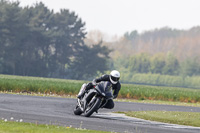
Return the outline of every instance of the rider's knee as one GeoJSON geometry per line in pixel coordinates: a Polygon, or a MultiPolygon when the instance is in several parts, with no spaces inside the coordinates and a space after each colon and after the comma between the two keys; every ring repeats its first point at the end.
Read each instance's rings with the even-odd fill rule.
{"type": "Polygon", "coordinates": [[[113,100],[109,100],[105,106],[103,107],[109,109],[113,109],[114,108],[114,104],[113,100]]]}

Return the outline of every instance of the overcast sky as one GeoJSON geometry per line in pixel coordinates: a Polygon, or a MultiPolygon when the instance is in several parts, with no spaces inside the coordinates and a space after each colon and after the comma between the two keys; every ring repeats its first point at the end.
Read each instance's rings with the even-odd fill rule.
{"type": "Polygon", "coordinates": [[[111,35],[116,35],[121,36],[126,32],[130,32],[136,30],[141,33],[148,30],[152,30],[156,28],[169,27],[179,29],[188,29],[192,27],[200,25],[200,0],[17,0],[21,2],[21,6],[29,5],[33,5],[34,3],[42,1],[49,9],[52,9],[57,12],[62,8],[67,9],[76,13],[86,24],[86,31],[95,30],[99,30],[104,33],[111,35]]]}

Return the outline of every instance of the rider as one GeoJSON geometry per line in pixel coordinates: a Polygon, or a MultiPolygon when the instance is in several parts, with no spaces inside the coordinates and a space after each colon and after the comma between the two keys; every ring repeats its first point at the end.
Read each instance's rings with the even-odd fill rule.
{"type": "MultiPolygon", "coordinates": [[[[114,90],[113,95],[113,99],[117,98],[119,91],[121,87],[121,85],[119,81],[120,77],[120,73],[116,70],[112,70],[114,71],[111,71],[110,75],[104,75],[99,78],[95,79],[91,82],[84,86],[84,84],[80,91],[77,97],[80,99],[83,95],[84,97],[85,90],[88,90],[93,88],[93,86],[97,85],[95,84],[100,82],[103,81],[108,81],[112,83],[112,89],[114,90]]],[[[104,107],[105,108],[111,109],[114,108],[114,103],[112,99],[110,99],[104,107]]]]}

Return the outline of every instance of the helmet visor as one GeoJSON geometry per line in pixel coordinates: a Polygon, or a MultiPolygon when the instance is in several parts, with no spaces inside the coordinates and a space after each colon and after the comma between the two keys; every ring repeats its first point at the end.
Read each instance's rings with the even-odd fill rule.
{"type": "Polygon", "coordinates": [[[119,81],[120,78],[119,77],[115,77],[111,76],[111,79],[116,82],[119,81]]]}

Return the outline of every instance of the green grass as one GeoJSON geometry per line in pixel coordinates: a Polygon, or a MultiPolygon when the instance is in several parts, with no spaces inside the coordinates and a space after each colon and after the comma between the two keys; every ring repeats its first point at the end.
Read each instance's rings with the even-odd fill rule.
{"type": "Polygon", "coordinates": [[[168,123],[183,125],[193,126],[198,127],[200,127],[200,113],[194,112],[181,112],[165,111],[138,111],[134,112],[130,111],[131,112],[120,112],[118,113],[123,113],[127,115],[128,116],[139,118],[147,120],[163,122],[168,123]]]}
{"type": "Polygon", "coordinates": [[[95,133],[107,133],[103,131],[98,131],[82,129],[79,128],[77,129],[69,127],[56,126],[50,125],[38,125],[30,123],[26,123],[12,122],[8,122],[0,121],[0,133],[95,133]]]}
{"type": "MultiPolygon", "coordinates": [[[[89,82],[87,81],[70,80],[62,79],[45,78],[35,77],[16,76],[4,75],[0,75],[0,91],[4,92],[8,91],[9,92],[23,92],[23,91],[27,92],[40,93],[47,94],[68,95],[75,95],[78,93],[81,86],[84,82],[89,82]]],[[[200,89],[179,88],[175,87],[150,86],[141,85],[127,84],[122,84],[118,99],[119,98],[124,98],[142,100],[151,100],[172,101],[179,102],[194,103],[200,103],[200,89]]]]}
{"type": "Polygon", "coordinates": [[[129,99],[121,99],[117,98],[119,99],[115,99],[115,101],[125,102],[129,102],[142,103],[157,104],[169,105],[182,106],[198,107],[200,107],[200,103],[190,103],[175,101],[177,102],[173,101],[168,101],[154,100],[150,100],[146,99],[148,100],[143,100],[129,99]]]}
{"type": "Polygon", "coordinates": [[[146,99],[151,100],[156,100],[171,101],[175,101],[188,102],[193,103],[200,102],[200,89],[179,88],[175,87],[153,86],[137,85],[127,84],[122,84],[122,88],[120,92],[120,97],[124,98],[124,97],[133,99],[146,100],[146,99]]]}
{"type": "Polygon", "coordinates": [[[48,93],[61,94],[59,95],[66,94],[77,94],[81,86],[84,82],[84,81],[69,80],[61,79],[46,78],[34,77],[16,76],[4,75],[0,75],[0,90],[2,91],[23,92],[21,91],[32,92],[48,93]]]}
{"type": "MultiPolygon", "coordinates": [[[[194,106],[199,106],[200,100],[200,89],[192,89],[172,87],[150,86],[140,85],[126,84],[122,84],[122,87],[120,91],[119,98],[126,98],[125,102],[126,101],[141,102],[147,103],[164,104],[168,104],[194,106]],[[132,100],[136,98],[138,100],[132,100]]],[[[15,76],[5,75],[0,75],[0,91],[5,92],[13,92],[13,93],[26,91],[35,94],[41,93],[49,95],[50,94],[55,94],[60,96],[67,95],[75,95],[78,93],[81,86],[85,81],[70,80],[60,79],[47,78],[33,77],[15,76]]],[[[128,112],[125,114],[132,116],[145,119],[165,122],[185,125],[198,126],[200,125],[200,113],[178,112],[149,111],[144,111],[140,112],[128,112]]],[[[87,130],[77,130],[73,128],[65,127],[38,125],[26,123],[4,122],[0,122],[0,133],[3,132],[9,133],[12,132],[14,133],[19,132],[37,132],[46,132],[51,133],[58,132],[57,129],[60,132],[91,132],[87,130]]]]}

